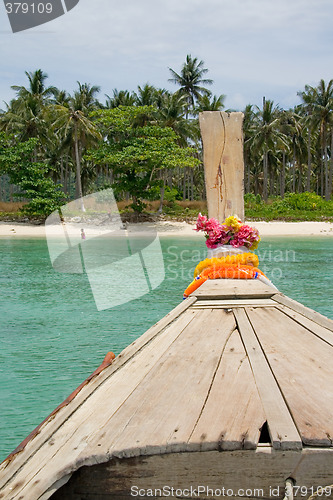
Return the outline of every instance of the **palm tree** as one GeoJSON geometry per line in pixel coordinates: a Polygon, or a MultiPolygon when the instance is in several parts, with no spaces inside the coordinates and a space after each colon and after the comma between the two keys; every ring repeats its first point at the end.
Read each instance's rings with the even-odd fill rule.
{"type": "MultiPolygon", "coordinates": [[[[330,126],[332,130],[333,120],[333,79],[331,79],[327,85],[323,79],[321,79],[317,87],[313,87],[306,85],[304,91],[298,93],[311,118],[313,125],[319,128],[321,141],[321,156],[322,160],[321,173],[321,194],[328,200],[330,199],[332,190],[332,151],[331,154],[331,165],[329,171],[328,164],[328,135],[330,126]]],[[[333,146],[333,132],[331,132],[331,146],[333,146]]]]}
{"type": "Polygon", "coordinates": [[[200,95],[197,100],[197,105],[195,109],[195,113],[198,114],[199,112],[208,111],[220,111],[224,109],[224,101],[226,97],[224,94],[217,96],[207,92],[204,95],[200,95]]]}
{"type": "Polygon", "coordinates": [[[100,108],[100,104],[95,95],[100,92],[100,86],[92,86],[87,83],[81,84],[78,80],[77,82],[79,89],[75,91],[71,100],[75,109],[87,114],[99,108],[100,108]]]}
{"type": "Polygon", "coordinates": [[[51,98],[57,91],[56,87],[45,87],[45,81],[49,76],[40,69],[33,72],[25,72],[29,82],[29,87],[13,85],[11,88],[17,92],[17,96],[7,106],[7,111],[1,116],[0,123],[0,129],[17,134],[20,140],[26,140],[33,137],[39,137],[42,141],[46,134],[46,125],[43,116],[43,109],[51,102],[51,98]]]}
{"type": "Polygon", "coordinates": [[[263,169],[263,197],[266,202],[268,198],[268,176],[270,169],[269,152],[275,152],[281,144],[286,146],[286,138],[280,128],[281,109],[275,106],[273,101],[264,99],[262,111],[258,106],[254,125],[255,129],[253,135],[253,140],[252,145],[255,150],[262,153],[263,169]]]}
{"type": "Polygon", "coordinates": [[[99,105],[94,95],[99,91],[99,87],[91,87],[87,84],[83,85],[79,84],[79,90],[74,92],[73,96],[70,97],[68,104],[62,105],[53,105],[52,113],[54,117],[53,124],[53,130],[60,132],[63,138],[64,143],[70,143],[74,154],[76,169],[76,196],[80,199],[81,207],[81,211],[85,211],[83,200],[82,177],[82,164],[83,149],[89,145],[93,144],[102,139],[102,136],[89,116],[89,113],[99,105]]]}
{"type": "Polygon", "coordinates": [[[186,112],[186,100],[185,96],[180,95],[177,93],[172,94],[168,93],[165,93],[161,102],[160,107],[157,113],[157,120],[161,125],[172,128],[175,131],[179,138],[179,144],[182,146],[187,146],[187,142],[188,138],[193,138],[194,134],[194,128],[192,123],[185,118],[186,112]]]}
{"type": "Polygon", "coordinates": [[[29,81],[29,87],[20,86],[14,85],[10,87],[17,92],[17,98],[21,98],[25,99],[28,97],[32,97],[40,102],[41,106],[47,103],[52,95],[57,92],[57,88],[53,86],[47,87],[45,86],[45,82],[48,77],[48,75],[40,69],[39,69],[34,72],[25,72],[26,75],[29,81]]]}
{"type": "Polygon", "coordinates": [[[143,87],[139,86],[137,93],[134,93],[135,99],[135,104],[139,106],[151,106],[160,107],[167,92],[165,89],[159,89],[147,83],[143,87]]]}
{"type": "Polygon", "coordinates": [[[187,100],[187,109],[186,118],[188,115],[190,109],[194,110],[195,103],[199,98],[201,96],[210,92],[202,85],[210,85],[214,82],[210,79],[203,78],[208,71],[208,69],[204,68],[204,62],[195,58],[188,54],[179,74],[169,67],[172,77],[169,81],[176,84],[180,87],[178,91],[181,95],[185,95],[187,100]]]}
{"type": "Polygon", "coordinates": [[[70,101],[70,96],[66,90],[62,90],[56,89],[57,90],[53,93],[53,97],[52,102],[54,104],[64,105],[68,105],[70,101]]]}
{"type": "Polygon", "coordinates": [[[119,91],[115,88],[113,91],[113,97],[110,97],[107,93],[106,95],[106,99],[107,97],[105,108],[109,109],[113,109],[118,107],[121,106],[132,106],[136,103],[136,98],[134,94],[130,94],[128,90],[124,91],[124,90],[119,91]]]}

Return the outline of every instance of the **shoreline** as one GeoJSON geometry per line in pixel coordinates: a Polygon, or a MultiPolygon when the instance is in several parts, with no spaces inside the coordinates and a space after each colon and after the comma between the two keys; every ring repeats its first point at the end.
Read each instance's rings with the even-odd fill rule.
{"type": "MultiPolygon", "coordinates": [[[[261,237],[270,236],[268,237],[281,236],[299,237],[316,236],[333,237],[333,223],[329,222],[287,222],[279,221],[265,222],[261,221],[255,222],[252,221],[247,223],[258,229],[261,237]]],[[[155,224],[147,223],[129,224],[128,231],[131,232],[131,227],[138,231],[148,228],[155,228],[159,236],[196,237],[203,237],[203,233],[198,233],[194,231],[195,223],[165,221],[167,222],[159,222],[155,224]]],[[[0,237],[3,238],[11,237],[16,238],[46,238],[45,225],[34,225],[26,223],[22,223],[0,222],[0,237]]],[[[59,236],[59,231],[56,225],[53,231],[48,228],[48,236],[59,236]]],[[[93,235],[105,234],[106,228],[94,228],[93,235]]],[[[80,231],[80,224],[78,224],[78,231],[80,231]]]]}

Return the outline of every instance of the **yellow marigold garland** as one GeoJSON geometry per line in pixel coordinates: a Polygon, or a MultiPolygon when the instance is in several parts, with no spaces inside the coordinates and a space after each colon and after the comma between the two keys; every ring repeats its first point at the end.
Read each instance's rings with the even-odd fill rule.
{"type": "Polygon", "coordinates": [[[194,278],[201,274],[206,268],[214,266],[218,266],[220,264],[243,265],[253,265],[253,267],[257,268],[259,264],[259,260],[257,255],[248,251],[247,253],[238,254],[234,255],[229,255],[225,257],[217,258],[206,259],[200,262],[196,267],[194,273],[194,278]]]}

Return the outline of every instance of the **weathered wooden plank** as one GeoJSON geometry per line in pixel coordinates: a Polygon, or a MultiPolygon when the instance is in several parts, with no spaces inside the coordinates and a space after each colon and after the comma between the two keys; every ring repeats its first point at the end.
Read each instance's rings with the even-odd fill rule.
{"type": "Polygon", "coordinates": [[[187,310],[164,330],[162,335],[156,337],[142,349],[136,352],[123,368],[113,373],[111,379],[97,390],[90,394],[85,403],[78,408],[61,426],[54,435],[40,446],[38,450],[29,450],[29,460],[15,475],[15,479],[1,491],[3,498],[16,499],[22,494],[24,498],[34,494],[37,498],[57,480],[74,470],[77,458],[84,449],[88,447],[91,436],[99,433],[100,429],[126,400],[164,354],[167,349],[182,332],[189,323],[200,311],[187,310]]]}
{"type": "Polygon", "coordinates": [[[206,192],[209,217],[214,217],[223,222],[226,216],[237,214],[243,221],[244,217],[244,175],[243,142],[242,126],[243,120],[243,113],[209,112],[199,113],[199,120],[203,144],[203,154],[205,173],[206,192]]]}
{"type": "Polygon", "coordinates": [[[333,332],[333,320],[330,319],[313,310],[294,300],[282,294],[277,294],[272,297],[273,301],[274,300],[281,304],[282,304],[301,314],[307,318],[315,322],[333,332]]]}
{"type": "Polygon", "coordinates": [[[237,299],[215,300],[197,300],[197,302],[190,307],[193,308],[223,308],[244,307],[248,306],[255,307],[276,307],[276,302],[268,298],[269,299],[252,298],[254,299],[237,299]]]}
{"type": "MultiPolygon", "coordinates": [[[[266,417],[273,447],[277,449],[299,449],[303,446],[300,437],[283,397],[265,357],[265,356],[247,316],[244,309],[235,307],[234,312],[238,326],[239,331],[247,353],[266,417]]],[[[270,328],[270,322],[265,327],[270,328]]],[[[264,310],[264,308],[258,308],[258,310],[264,310]]]]}
{"type": "Polygon", "coordinates": [[[216,279],[212,280],[208,280],[199,287],[191,296],[197,297],[200,301],[204,300],[221,299],[219,300],[234,299],[269,298],[276,294],[276,290],[272,288],[260,281],[255,279],[251,280],[223,279],[216,279]]]}
{"type": "Polygon", "coordinates": [[[0,489],[7,483],[14,474],[16,474],[29,458],[33,454],[46,442],[51,439],[53,435],[59,428],[86,400],[90,395],[114,373],[123,366],[145,346],[149,344],[155,337],[159,335],[170,325],[197,300],[195,297],[190,297],[182,302],[125,349],[122,352],[115,360],[111,366],[102,372],[99,376],[94,379],[86,386],[82,390],[69,405],[63,408],[53,417],[42,426],[39,433],[25,449],[16,455],[11,456],[9,460],[5,460],[0,466],[0,489]]]}
{"type": "Polygon", "coordinates": [[[248,314],[274,375],[287,402],[304,444],[314,446],[332,446],[333,430],[333,390],[332,386],[333,376],[332,360],[333,354],[333,348],[282,312],[276,309],[258,309],[248,309],[248,314]]]}
{"type": "MultiPolygon", "coordinates": [[[[131,497],[131,488],[136,487],[132,492],[143,489],[139,498],[159,498],[158,492],[154,493],[154,489],[162,489],[166,485],[174,488],[172,498],[242,498],[263,499],[275,498],[280,499],[284,498],[285,479],[294,476],[297,486],[302,486],[302,497],[300,489],[296,498],[308,498],[311,494],[311,488],[333,484],[333,454],[331,450],[306,449],[300,452],[293,451],[283,452],[267,447],[254,450],[225,451],[221,453],[215,451],[171,454],[125,459],[114,459],[104,464],[83,468],[76,472],[70,482],[53,496],[51,500],[105,500],[117,500],[131,497]],[[175,493],[177,489],[185,490],[192,487],[192,495],[175,493]],[[212,492],[199,490],[193,493],[199,485],[210,488],[212,492]],[[224,494],[217,492],[214,496],[214,491],[224,489],[224,494]]],[[[329,494],[323,498],[332,498],[329,494]]]]}
{"type": "Polygon", "coordinates": [[[185,451],[187,443],[204,405],[215,373],[221,357],[226,341],[236,327],[234,317],[221,310],[217,311],[208,310],[199,312],[195,319],[185,328],[181,336],[170,346],[163,361],[152,370],[149,377],[145,379],[103,430],[107,436],[113,436],[112,442],[105,442],[107,455],[127,456],[146,455],[152,453],[162,453],[168,450],[179,451],[185,451]]]}
{"type": "Polygon", "coordinates": [[[190,443],[198,445],[198,449],[204,451],[218,449],[222,450],[249,449],[255,449],[257,446],[261,428],[266,419],[250,365],[238,331],[235,330],[228,341],[203,410],[189,441],[190,443]]]}
{"type": "MultiPolygon", "coordinates": [[[[320,325],[313,320],[310,319],[295,311],[289,307],[285,306],[281,304],[278,306],[275,301],[271,302],[276,304],[274,305],[280,310],[295,321],[301,325],[306,328],[318,337],[329,344],[329,345],[333,346],[333,332],[330,330],[320,325]]],[[[194,307],[195,305],[191,306],[194,307]]]]}

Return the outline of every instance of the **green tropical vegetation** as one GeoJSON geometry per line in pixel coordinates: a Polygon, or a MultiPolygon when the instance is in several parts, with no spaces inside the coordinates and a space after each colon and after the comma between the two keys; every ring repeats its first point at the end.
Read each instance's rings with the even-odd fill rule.
{"type": "MultiPolygon", "coordinates": [[[[209,88],[213,81],[207,77],[208,70],[203,62],[188,54],[179,71],[170,68],[170,81],[175,87],[174,92],[148,84],[138,85],[136,91],[114,89],[101,100],[98,85],[77,82],[77,88],[71,93],[47,84],[49,76],[41,69],[26,73],[27,86],[12,85],[16,95],[0,113],[0,215],[12,204],[21,200],[20,211],[28,217],[44,217],[61,205],[76,198],[81,200],[81,210],[85,211],[82,199],[84,195],[109,187],[113,188],[118,201],[122,203],[123,209],[137,212],[150,211],[172,217],[191,217],[199,206],[205,212],[205,196],[201,141],[198,120],[199,112],[225,109],[225,94],[213,95],[209,88]]],[[[264,99],[261,107],[248,104],[243,111],[244,115],[245,204],[247,217],[266,219],[307,220],[333,219],[332,183],[333,165],[333,79],[328,82],[321,80],[317,86],[306,85],[298,92],[299,104],[292,109],[283,109],[272,100],[264,99]]]]}

